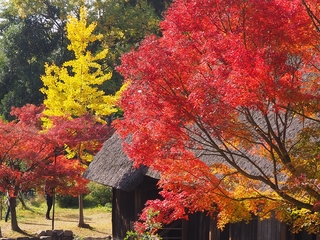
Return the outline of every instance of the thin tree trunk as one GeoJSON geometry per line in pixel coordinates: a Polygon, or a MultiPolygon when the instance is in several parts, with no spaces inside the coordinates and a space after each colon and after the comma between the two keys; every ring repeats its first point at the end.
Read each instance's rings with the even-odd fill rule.
{"type": "Polygon", "coordinates": [[[83,205],[83,196],[81,193],[78,197],[79,212],[79,216],[78,227],[83,227],[84,223],[83,205]]]}
{"type": "MultiPolygon", "coordinates": [[[[90,226],[89,224],[85,224],[84,220],[83,205],[83,194],[80,194],[78,197],[79,213],[79,218],[78,227],[85,228],[89,228],[90,226]]],[[[78,146],[78,153],[77,158],[78,160],[82,165],[81,160],[80,154],[81,152],[81,142],[78,146]]]]}
{"type": "MultiPolygon", "coordinates": [[[[0,202],[0,220],[2,220],[2,216],[3,206],[3,197],[1,197],[0,202]]],[[[0,237],[1,237],[1,236],[0,235],[0,237]]]]}
{"type": "Polygon", "coordinates": [[[84,220],[83,205],[83,196],[81,193],[78,197],[79,209],[79,218],[78,227],[85,228],[89,228],[90,226],[90,225],[85,223],[84,220]]]}
{"type": "Polygon", "coordinates": [[[55,202],[56,198],[55,189],[53,191],[53,197],[52,201],[53,199],[52,210],[52,230],[56,229],[55,228],[55,202]]]}

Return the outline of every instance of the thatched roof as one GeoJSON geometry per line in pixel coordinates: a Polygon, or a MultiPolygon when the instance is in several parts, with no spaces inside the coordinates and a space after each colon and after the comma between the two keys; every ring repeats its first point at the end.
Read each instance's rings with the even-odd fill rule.
{"type": "MultiPolygon", "coordinates": [[[[145,167],[138,169],[134,168],[132,162],[124,152],[122,146],[123,140],[119,138],[115,132],[112,137],[107,140],[86,171],[84,175],[87,179],[109,186],[126,191],[134,190],[143,180],[143,176],[149,176],[156,179],[160,178],[159,174],[152,171],[145,167]]],[[[207,144],[202,150],[193,149],[195,155],[209,166],[219,163],[224,163],[230,166],[234,164],[241,167],[242,171],[246,172],[252,176],[263,176],[271,179],[275,177],[274,163],[264,157],[247,152],[245,149],[235,151],[225,152],[225,154],[230,156],[230,159],[233,159],[233,163],[227,164],[224,159],[207,144]]],[[[281,132],[286,131],[287,140],[294,139],[299,131],[305,126],[310,124],[306,121],[302,124],[293,119],[291,123],[286,126],[286,129],[280,129],[281,132]]],[[[261,127],[264,131],[268,131],[268,127],[263,121],[260,116],[255,116],[261,127]]],[[[281,169],[277,169],[277,178],[282,180],[286,179],[286,175],[281,173],[281,169]]],[[[201,136],[201,141],[209,141],[205,136],[201,136]]],[[[270,126],[277,126],[276,122],[272,122],[270,126]]],[[[195,135],[195,139],[200,137],[199,135],[195,135]]],[[[262,188],[267,187],[262,184],[262,188]]],[[[295,144],[294,140],[291,144],[295,144]]]]}
{"type": "Polygon", "coordinates": [[[159,175],[156,173],[143,166],[138,169],[134,167],[132,161],[128,157],[123,151],[122,144],[123,141],[115,132],[103,145],[102,149],[96,155],[85,172],[84,177],[92,181],[105,185],[126,191],[131,191],[135,189],[143,180],[143,176],[149,176],[155,178],[159,178],[159,175]]]}
{"type": "MultiPolygon", "coordinates": [[[[102,149],[97,154],[85,172],[84,177],[92,181],[108,186],[127,191],[133,191],[143,180],[144,175],[157,179],[161,178],[159,174],[143,166],[138,169],[133,166],[133,163],[124,152],[122,146],[123,141],[115,132],[103,145],[102,149]]],[[[209,152],[205,151],[197,151],[196,155],[209,166],[215,163],[223,163],[224,161],[221,156],[206,154],[209,152]]],[[[270,172],[273,167],[269,161],[262,161],[256,157],[255,160],[260,160],[258,166],[268,172],[270,172]]],[[[242,164],[242,168],[250,172],[251,174],[256,171],[252,167],[252,165],[244,161],[242,164]]],[[[241,158],[236,160],[237,161],[241,161],[241,158]]]]}

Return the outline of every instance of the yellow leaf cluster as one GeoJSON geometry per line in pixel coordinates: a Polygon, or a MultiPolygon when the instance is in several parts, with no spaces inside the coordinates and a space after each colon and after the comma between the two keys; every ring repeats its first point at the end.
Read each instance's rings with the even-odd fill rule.
{"type": "MultiPolygon", "coordinates": [[[[68,46],[68,50],[72,51],[74,52],[77,59],[84,55],[89,44],[96,41],[101,39],[103,37],[102,34],[94,35],[92,33],[96,27],[97,23],[95,22],[87,26],[87,21],[86,16],[87,14],[84,8],[80,8],[80,18],[79,20],[74,17],[69,16],[68,20],[67,29],[67,37],[71,42],[68,46]]],[[[101,57],[106,57],[102,55],[101,57]]]]}
{"type": "Polygon", "coordinates": [[[81,7],[80,14],[80,19],[70,16],[67,25],[67,36],[70,41],[68,49],[74,52],[75,59],[66,62],[60,67],[53,64],[46,63],[45,68],[45,75],[41,77],[44,87],[39,90],[47,96],[44,102],[46,109],[44,112],[46,116],[66,116],[75,117],[80,116],[88,112],[99,117],[107,116],[118,110],[115,107],[119,94],[107,96],[99,87],[103,83],[111,78],[111,73],[104,73],[101,66],[98,61],[104,59],[108,52],[107,48],[94,55],[87,48],[89,44],[102,38],[102,34],[94,35],[93,32],[96,26],[96,22],[87,26],[86,13],[85,9],[81,7]]]}

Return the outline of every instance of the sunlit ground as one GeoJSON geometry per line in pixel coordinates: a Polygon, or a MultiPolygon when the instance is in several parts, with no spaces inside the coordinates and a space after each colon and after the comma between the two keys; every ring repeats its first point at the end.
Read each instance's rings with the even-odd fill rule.
{"type": "Polygon", "coordinates": [[[80,238],[87,237],[105,237],[111,235],[112,228],[111,221],[111,209],[106,207],[98,207],[90,209],[84,209],[84,220],[86,224],[89,224],[90,228],[81,228],[77,227],[78,223],[79,209],[67,209],[55,207],[55,220],[53,225],[52,220],[46,220],[45,215],[46,207],[44,203],[37,207],[31,206],[29,210],[25,210],[18,206],[17,211],[18,226],[26,233],[19,233],[11,231],[10,218],[8,222],[4,222],[5,209],[2,210],[2,218],[0,222],[2,237],[9,238],[13,238],[27,236],[36,236],[39,231],[44,230],[52,230],[52,226],[56,230],[70,230],[75,234],[73,235],[80,238]]]}

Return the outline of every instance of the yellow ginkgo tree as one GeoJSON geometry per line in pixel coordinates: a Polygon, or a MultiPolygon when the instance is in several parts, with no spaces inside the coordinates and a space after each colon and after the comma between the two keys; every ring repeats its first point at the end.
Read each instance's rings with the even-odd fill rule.
{"type": "MultiPolygon", "coordinates": [[[[46,96],[44,102],[45,108],[43,121],[47,128],[53,127],[53,123],[49,117],[62,117],[69,120],[76,119],[88,114],[94,116],[93,120],[103,124],[104,119],[111,114],[117,111],[116,104],[119,94],[120,96],[121,89],[114,95],[106,95],[104,91],[99,88],[103,83],[111,78],[111,73],[104,73],[102,66],[99,62],[105,58],[109,49],[104,49],[99,52],[94,54],[88,50],[88,46],[95,41],[101,40],[103,36],[100,34],[94,34],[96,23],[87,24],[87,15],[86,10],[83,6],[80,10],[80,19],[69,16],[67,24],[67,36],[70,41],[67,49],[74,53],[74,59],[63,63],[62,66],[58,66],[53,63],[45,63],[45,74],[41,78],[45,86],[39,90],[46,96]]],[[[76,158],[83,162],[88,162],[90,151],[86,151],[86,146],[95,144],[90,139],[85,142],[79,142],[76,147],[70,148],[66,146],[70,158],[76,158]]],[[[85,226],[83,216],[82,195],[79,198],[79,227],[85,226]]]]}
{"type": "Polygon", "coordinates": [[[67,49],[74,53],[75,59],[63,63],[61,67],[54,64],[45,64],[45,75],[41,77],[44,86],[40,91],[46,95],[44,102],[46,109],[43,113],[48,116],[62,116],[69,115],[73,117],[81,116],[86,113],[90,113],[100,117],[107,116],[117,111],[115,105],[119,94],[111,95],[106,95],[104,91],[98,87],[111,78],[111,73],[104,73],[101,65],[98,61],[104,59],[108,53],[108,49],[104,49],[98,53],[94,54],[87,50],[89,44],[98,40],[101,40],[103,36],[101,34],[95,35],[93,33],[97,23],[92,23],[87,26],[86,11],[81,7],[79,20],[74,17],[69,17],[67,25],[67,36],[70,41],[67,49]]]}

